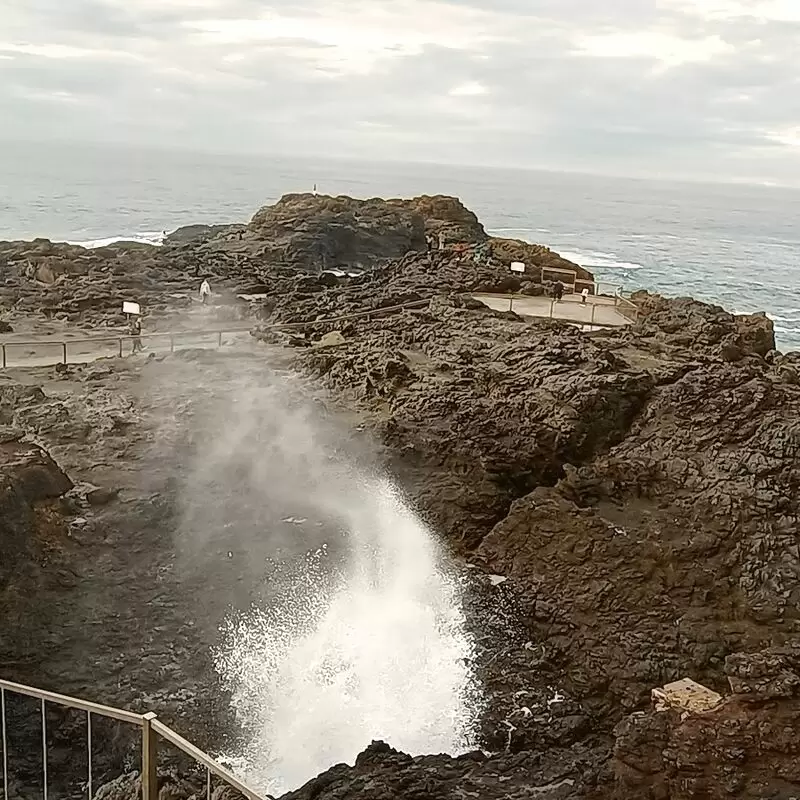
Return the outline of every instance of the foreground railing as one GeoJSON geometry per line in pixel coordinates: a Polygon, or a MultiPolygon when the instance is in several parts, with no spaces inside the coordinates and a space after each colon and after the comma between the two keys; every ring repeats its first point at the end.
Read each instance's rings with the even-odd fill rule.
{"type": "Polygon", "coordinates": [[[261,796],[238,779],[222,765],[158,720],[154,713],[140,714],[63,695],[0,679],[0,739],[2,743],[2,769],[4,800],[9,798],[8,738],[7,721],[7,694],[11,693],[39,699],[41,706],[42,780],[43,799],[48,800],[49,781],[48,776],[47,724],[46,711],[47,703],[86,712],[87,750],[88,755],[87,784],[87,799],[93,800],[93,762],[92,719],[93,715],[109,718],[141,728],[141,772],[142,800],[158,800],[157,762],[158,758],[158,736],[176,747],[206,769],[206,800],[211,800],[212,775],[216,776],[250,800],[264,800],[270,796],[261,796]]]}

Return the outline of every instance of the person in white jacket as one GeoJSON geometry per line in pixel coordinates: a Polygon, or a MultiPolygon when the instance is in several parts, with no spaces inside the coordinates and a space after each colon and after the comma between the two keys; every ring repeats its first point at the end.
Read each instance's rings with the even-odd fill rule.
{"type": "Polygon", "coordinates": [[[206,305],[210,297],[211,293],[210,285],[207,279],[204,279],[201,285],[200,290],[200,297],[202,305],[206,305]]]}

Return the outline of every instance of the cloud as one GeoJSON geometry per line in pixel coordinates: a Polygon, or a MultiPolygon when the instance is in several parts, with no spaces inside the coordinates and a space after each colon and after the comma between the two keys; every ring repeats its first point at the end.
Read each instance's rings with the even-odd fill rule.
{"type": "Polygon", "coordinates": [[[589,0],[388,0],[51,0],[5,0],[0,46],[0,136],[22,139],[53,136],[224,152],[256,152],[462,162],[708,179],[800,182],[800,98],[796,43],[800,34],[800,5],[793,0],[628,0],[602,4],[589,0]]]}

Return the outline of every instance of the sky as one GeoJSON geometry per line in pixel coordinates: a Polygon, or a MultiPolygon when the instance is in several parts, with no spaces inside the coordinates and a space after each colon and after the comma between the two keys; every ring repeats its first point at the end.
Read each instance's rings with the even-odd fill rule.
{"type": "Polygon", "coordinates": [[[800,185],[800,0],[310,0],[2,0],[0,7],[0,140],[83,141],[224,153],[250,153],[524,167],[650,177],[800,185]]]}

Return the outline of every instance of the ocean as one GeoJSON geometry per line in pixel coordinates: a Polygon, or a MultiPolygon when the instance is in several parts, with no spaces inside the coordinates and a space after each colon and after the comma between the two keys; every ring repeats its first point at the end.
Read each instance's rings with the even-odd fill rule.
{"type": "Polygon", "coordinates": [[[190,223],[244,222],[259,208],[286,193],[310,191],[315,183],[320,193],[358,196],[407,196],[439,193],[457,195],[475,212],[491,233],[542,243],[591,270],[602,280],[630,289],[645,288],[671,296],[692,296],[738,312],[766,311],[774,321],[780,349],[800,349],[800,288],[797,283],[800,236],[795,224],[800,215],[800,191],[769,187],[676,183],[548,172],[413,164],[352,162],[333,158],[305,159],[247,156],[225,156],[102,147],[2,143],[0,150],[0,239],[30,239],[38,236],[94,246],[121,238],[160,242],[162,232],[190,223]]]}

